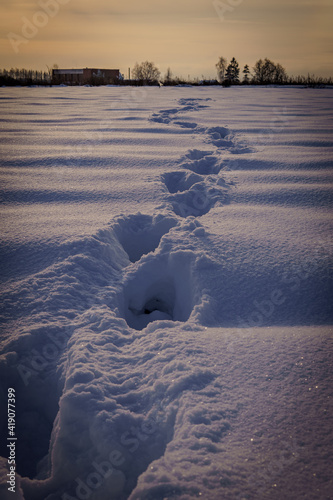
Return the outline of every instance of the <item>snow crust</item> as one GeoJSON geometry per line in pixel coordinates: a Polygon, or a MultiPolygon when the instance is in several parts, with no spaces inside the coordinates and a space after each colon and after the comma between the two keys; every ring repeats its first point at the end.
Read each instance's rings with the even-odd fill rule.
{"type": "MultiPolygon", "coordinates": [[[[262,88],[50,88],[0,89],[2,107],[1,164],[1,316],[0,399],[5,408],[8,387],[15,387],[17,398],[17,493],[9,497],[6,484],[6,441],[1,442],[0,483],[1,497],[29,500],[155,500],[171,498],[188,499],[329,499],[332,494],[332,215],[332,89],[262,88]]],[[[1,412],[1,435],[6,435],[6,414],[1,412]]]]}

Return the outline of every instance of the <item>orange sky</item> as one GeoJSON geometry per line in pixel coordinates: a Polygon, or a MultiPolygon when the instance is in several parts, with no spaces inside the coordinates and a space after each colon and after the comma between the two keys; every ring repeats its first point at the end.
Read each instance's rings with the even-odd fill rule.
{"type": "Polygon", "coordinates": [[[245,63],[252,67],[257,59],[267,57],[282,64],[290,75],[313,73],[322,76],[333,76],[333,0],[327,0],[77,0],[1,0],[0,33],[0,68],[20,67],[46,69],[56,63],[61,67],[85,67],[118,68],[127,76],[128,67],[133,67],[136,61],[151,60],[160,68],[162,75],[169,66],[174,75],[186,77],[216,77],[215,65],[220,55],[230,60],[234,55],[242,67],[245,63]]]}

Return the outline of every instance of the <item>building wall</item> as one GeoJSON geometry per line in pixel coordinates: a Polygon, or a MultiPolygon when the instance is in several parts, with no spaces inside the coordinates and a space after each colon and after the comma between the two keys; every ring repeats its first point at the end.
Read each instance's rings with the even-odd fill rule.
{"type": "Polygon", "coordinates": [[[112,83],[112,81],[118,80],[120,75],[119,70],[107,69],[90,68],[87,68],[83,69],[83,79],[84,83],[87,83],[93,79],[103,78],[106,82],[107,83],[112,83]]]}
{"type": "Polygon", "coordinates": [[[61,83],[73,85],[90,83],[94,81],[103,80],[103,83],[113,83],[119,79],[120,73],[118,69],[107,69],[89,68],[85,68],[81,70],[73,69],[64,70],[66,69],[56,69],[52,71],[52,81],[55,83],[61,84],[61,83]]]}

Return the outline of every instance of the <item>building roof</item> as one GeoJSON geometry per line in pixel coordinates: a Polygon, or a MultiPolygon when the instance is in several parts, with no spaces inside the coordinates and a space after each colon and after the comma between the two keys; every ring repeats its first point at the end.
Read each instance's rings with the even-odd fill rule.
{"type": "Polygon", "coordinates": [[[83,74],[83,69],[55,69],[53,70],[54,74],[62,75],[69,74],[83,74]]]}

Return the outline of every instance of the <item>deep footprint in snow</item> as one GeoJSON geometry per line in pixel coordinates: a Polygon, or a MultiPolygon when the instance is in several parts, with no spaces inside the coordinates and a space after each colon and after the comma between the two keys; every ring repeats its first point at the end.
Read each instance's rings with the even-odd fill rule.
{"type": "Polygon", "coordinates": [[[224,149],[228,150],[231,154],[239,154],[252,153],[253,149],[241,139],[237,138],[227,127],[214,127],[204,130],[208,137],[207,143],[211,143],[215,146],[220,149],[224,149]]]}
{"type": "Polygon", "coordinates": [[[157,113],[154,113],[150,119],[150,121],[156,122],[159,123],[163,123],[167,124],[171,122],[172,121],[174,116],[180,112],[182,110],[179,108],[174,108],[170,109],[161,110],[157,113]]]}
{"type": "Polygon", "coordinates": [[[212,155],[213,153],[213,151],[200,150],[196,149],[191,149],[185,154],[185,158],[187,158],[190,160],[200,160],[207,156],[208,155],[212,155]]]}
{"type": "Polygon", "coordinates": [[[206,132],[213,140],[217,140],[224,139],[229,135],[231,134],[230,129],[229,131],[228,127],[217,126],[215,127],[211,127],[207,129],[206,128],[206,132]]]}
{"type": "Polygon", "coordinates": [[[210,106],[206,105],[200,104],[200,101],[205,102],[211,100],[210,98],[205,99],[195,98],[180,98],[178,102],[182,107],[182,111],[193,111],[209,107],[210,106]]]}
{"type": "Polygon", "coordinates": [[[185,161],[180,165],[182,168],[190,170],[195,173],[201,175],[205,175],[218,174],[222,168],[221,159],[216,156],[208,154],[200,159],[185,161]]]}
{"type": "Polygon", "coordinates": [[[214,127],[206,129],[206,133],[208,136],[208,141],[218,148],[224,148],[229,149],[234,146],[233,137],[230,130],[226,127],[222,127],[216,126],[218,127],[214,127]]]}
{"type": "Polygon", "coordinates": [[[175,172],[164,173],[161,177],[169,192],[172,194],[185,191],[191,188],[191,186],[195,184],[204,180],[204,177],[190,171],[173,171],[175,172]]]}
{"type": "Polygon", "coordinates": [[[205,181],[193,184],[189,190],[169,195],[168,200],[171,204],[175,213],[183,218],[191,216],[198,217],[206,214],[216,205],[222,206],[230,203],[230,197],[229,190],[224,180],[219,178],[217,182],[210,178],[205,181]]]}
{"type": "MultiPolygon", "coordinates": [[[[190,111],[195,111],[203,108],[207,108],[207,105],[199,104],[198,100],[199,101],[207,101],[212,99],[181,99],[177,102],[180,104],[180,107],[168,109],[161,110],[157,113],[155,113],[151,116],[150,121],[167,124],[175,120],[176,115],[183,112],[190,111]]],[[[183,128],[195,129],[198,125],[195,123],[179,121],[180,122],[174,122],[183,128]]]]}
{"type": "MultiPolygon", "coordinates": [[[[182,128],[191,129],[196,129],[198,127],[197,123],[193,122],[179,121],[175,121],[174,123],[182,128]]],[[[198,131],[197,129],[196,131],[198,131]]]]}
{"type": "Polygon", "coordinates": [[[181,167],[192,171],[200,175],[218,174],[222,167],[222,159],[211,151],[205,151],[194,149],[187,151],[184,157],[181,158],[180,163],[181,167]]]}
{"type": "Polygon", "coordinates": [[[127,313],[125,318],[129,326],[137,330],[141,330],[153,321],[160,320],[174,320],[175,294],[175,289],[172,281],[167,280],[165,281],[160,281],[152,284],[147,292],[146,300],[142,306],[138,308],[133,304],[129,304],[127,313]]]}
{"type": "Polygon", "coordinates": [[[158,246],[163,235],[169,232],[170,229],[179,223],[175,218],[159,215],[155,216],[145,215],[139,213],[137,214],[119,218],[113,227],[115,235],[127,254],[131,262],[136,262],[144,255],[154,251],[158,246]]]}
{"type": "MultiPolygon", "coordinates": [[[[61,348],[65,346],[68,339],[61,331],[55,331],[48,337],[49,329],[45,327],[45,333],[36,344],[27,345],[25,355],[18,355],[13,365],[10,357],[1,359],[0,370],[0,379],[6,381],[6,386],[15,388],[16,411],[15,424],[16,422],[15,434],[18,445],[18,452],[15,459],[18,474],[31,478],[35,477],[48,454],[53,425],[58,411],[61,392],[57,367],[61,353],[61,348]]],[[[4,440],[1,444],[1,456],[8,456],[8,449],[4,440]]],[[[4,398],[7,394],[1,394],[1,408],[7,407],[7,402],[4,398]]],[[[5,431],[1,427],[0,432],[5,436],[5,431]]],[[[30,338],[25,341],[29,342],[30,338]]]]}
{"type": "Polygon", "coordinates": [[[192,266],[195,255],[190,252],[179,251],[163,253],[157,256],[147,256],[142,264],[128,278],[123,293],[120,298],[122,315],[130,327],[137,330],[143,330],[150,322],[158,320],[165,320],[186,322],[190,316],[196,300],[194,282],[194,278],[192,274],[192,266]]]}
{"type": "Polygon", "coordinates": [[[198,102],[201,101],[205,102],[213,100],[210,98],[180,98],[178,102],[182,105],[185,105],[198,102]]]}

